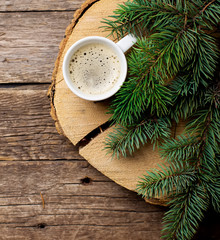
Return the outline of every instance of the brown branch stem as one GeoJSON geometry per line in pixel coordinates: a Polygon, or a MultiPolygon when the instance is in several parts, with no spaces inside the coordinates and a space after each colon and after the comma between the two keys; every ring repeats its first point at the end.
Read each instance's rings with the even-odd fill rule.
{"type": "Polygon", "coordinates": [[[207,4],[201,11],[202,14],[206,9],[208,7],[217,0],[213,0],[207,4]]]}

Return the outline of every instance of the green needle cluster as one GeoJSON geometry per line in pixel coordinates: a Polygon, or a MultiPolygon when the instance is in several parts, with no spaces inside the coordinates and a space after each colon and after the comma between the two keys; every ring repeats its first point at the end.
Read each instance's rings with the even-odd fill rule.
{"type": "Polygon", "coordinates": [[[120,5],[109,18],[103,20],[103,27],[113,35],[120,38],[129,33],[134,34],[138,39],[137,43],[128,55],[128,78],[112,102],[109,111],[111,115],[110,119],[116,126],[106,139],[106,149],[116,157],[131,155],[143,145],[149,142],[158,148],[162,158],[166,158],[166,165],[150,171],[140,179],[137,189],[138,193],[147,199],[164,195],[168,200],[169,211],[165,214],[163,234],[165,239],[189,240],[193,237],[208,208],[212,208],[220,213],[220,106],[219,55],[219,48],[216,35],[220,18],[220,0],[199,1],[177,0],[132,0],[120,5]],[[177,124],[181,119],[186,120],[187,124],[183,134],[174,139],[170,135],[172,125],[177,124]]]}

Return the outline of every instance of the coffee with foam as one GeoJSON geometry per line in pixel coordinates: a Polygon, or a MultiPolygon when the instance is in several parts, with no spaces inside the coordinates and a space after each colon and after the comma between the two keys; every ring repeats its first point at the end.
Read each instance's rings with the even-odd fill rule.
{"type": "Polygon", "coordinates": [[[120,70],[121,68],[119,59],[116,53],[108,46],[103,44],[97,43],[91,43],[83,46],[74,53],[71,58],[69,65],[69,69],[70,77],[72,81],[78,90],[88,95],[92,95],[103,94],[111,89],[115,84],[118,80],[120,76],[120,70]]]}

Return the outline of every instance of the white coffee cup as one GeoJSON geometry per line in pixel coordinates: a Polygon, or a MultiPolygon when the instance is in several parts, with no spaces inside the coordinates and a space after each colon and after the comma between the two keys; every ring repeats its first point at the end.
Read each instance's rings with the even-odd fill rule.
{"type": "Polygon", "coordinates": [[[120,88],[125,80],[126,79],[127,71],[127,61],[124,53],[134,44],[135,44],[137,40],[134,36],[129,34],[116,43],[106,38],[97,36],[92,36],[84,38],[78,41],[71,46],[68,50],[64,57],[63,66],[63,76],[66,83],[70,90],[79,97],[86,100],[95,101],[100,101],[108,98],[115,94],[120,88]],[[118,79],[112,88],[111,88],[107,91],[99,94],[91,95],[86,94],[81,91],[75,86],[73,81],[71,80],[69,66],[72,57],[74,53],[82,47],[88,44],[92,44],[94,43],[103,44],[111,48],[117,56],[119,60],[120,64],[120,75],[118,79]]]}

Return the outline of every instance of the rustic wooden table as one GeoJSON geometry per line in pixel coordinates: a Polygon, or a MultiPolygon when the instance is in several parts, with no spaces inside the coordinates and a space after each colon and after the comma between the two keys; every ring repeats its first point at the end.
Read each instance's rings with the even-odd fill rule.
{"type": "MultiPolygon", "coordinates": [[[[61,239],[67,240],[80,239],[135,239],[158,240],[160,236],[161,224],[164,208],[148,204],[133,192],[126,190],[104,176],[86,162],[78,153],[78,149],[71,144],[68,140],[58,134],[55,128],[54,123],[50,116],[50,105],[46,94],[51,81],[51,76],[58,50],[59,44],[63,37],[65,29],[70,22],[74,12],[84,0],[0,0],[0,11],[0,162],[0,239],[46,239],[50,240],[61,239]]],[[[220,234],[218,230],[219,218],[211,212],[202,225],[198,234],[195,239],[214,240],[220,239],[220,234]]]]}

